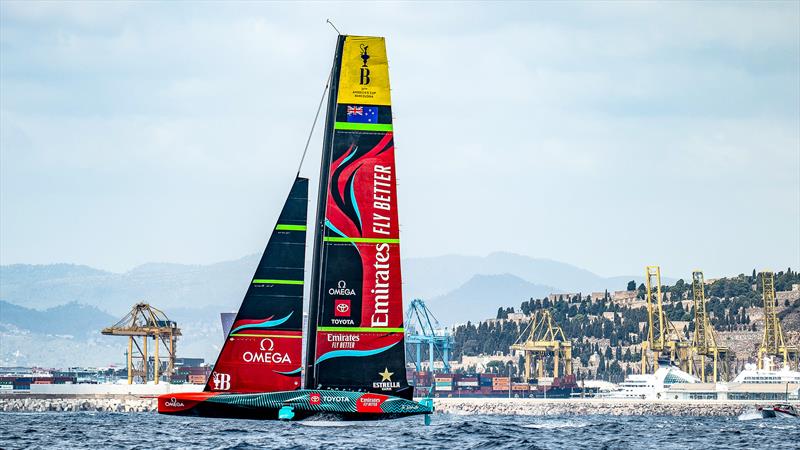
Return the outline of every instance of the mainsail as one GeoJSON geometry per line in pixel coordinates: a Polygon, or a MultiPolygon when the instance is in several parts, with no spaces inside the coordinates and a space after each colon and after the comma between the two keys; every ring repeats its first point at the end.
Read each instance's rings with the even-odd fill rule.
{"type": "Polygon", "coordinates": [[[410,399],[413,394],[406,381],[395,158],[387,58],[384,39],[379,37],[339,36],[329,94],[320,183],[314,252],[307,355],[306,388],[378,392],[410,399]]]}
{"type": "Polygon", "coordinates": [[[303,291],[308,191],[308,179],[297,177],[294,183],[254,275],[204,391],[225,392],[264,392],[283,391],[299,389],[301,376],[303,291]]]}

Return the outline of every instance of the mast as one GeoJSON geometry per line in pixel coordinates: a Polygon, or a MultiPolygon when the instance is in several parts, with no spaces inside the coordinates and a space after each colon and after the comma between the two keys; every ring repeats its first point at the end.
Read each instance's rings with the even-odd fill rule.
{"type": "Polygon", "coordinates": [[[317,215],[315,225],[311,284],[308,317],[308,330],[306,335],[305,388],[312,389],[316,387],[315,364],[316,344],[316,336],[319,318],[319,309],[323,286],[321,281],[322,275],[323,247],[327,195],[329,178],[329,170],[331,162],[338,89],[341,66],[341,54],[346,36],[340,34],[337,40],[329,88],[320,172],[317,202],[317,215]]]}

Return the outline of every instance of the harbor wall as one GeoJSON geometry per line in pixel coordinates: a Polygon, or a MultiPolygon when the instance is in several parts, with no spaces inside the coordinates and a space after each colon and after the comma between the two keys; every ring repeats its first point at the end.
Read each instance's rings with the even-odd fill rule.
{"type": "Polygon", "coordinates": [[[460,415],[479,414],[548,416],[555,415],[603,415],[626,416],[651,415],[708,416],[735,416],[766,402],[747,401],[685,400],[675,400],[597,399],[507,399],[448,398],[434,400],[437,413],[462,414],[460,415]]]}
{"type": "MultiPolygon", "coordinates": [[[[466,415],[475,414],[548,416],[555,415],[609,415],[624,416],[647,415],[715,416],[736,416],[765,402],[741,401],[731,402],[713,401],[663,401],[592,399],[525,399],[447,398],[434,400],[436,412],[441,413],[466,415]]],[[[156,399],[132,395],[87,395],[5,394],[0,396],[0,412],[92,411],[97,412],[155,412],[157,408],[156,399]]]]}

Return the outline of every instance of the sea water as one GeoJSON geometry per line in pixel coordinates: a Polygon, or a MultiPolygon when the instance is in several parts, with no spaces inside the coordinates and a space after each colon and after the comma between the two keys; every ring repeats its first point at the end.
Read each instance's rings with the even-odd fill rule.
{"type": "Polygon", "coordinates": [[[173,449],[190,448],[240,449],[259,448],[433,448],[480,449],[486,448],[531,449],[663,449],[800,448],[800,420],[740,420],[736,417],[619,416],[598,415],[537,417],[525,416],[435,414],[431,426],[425,426],[421,416],[393,420],[368,422],[345,422],[327,419],[285,423],[286,422],[196,418],[158,415],[154,413],[121,413],[51,412],[47,413],[0,413],[0,447],[5,449],[26,448],[54,449],[157,448],[173,449]]]}

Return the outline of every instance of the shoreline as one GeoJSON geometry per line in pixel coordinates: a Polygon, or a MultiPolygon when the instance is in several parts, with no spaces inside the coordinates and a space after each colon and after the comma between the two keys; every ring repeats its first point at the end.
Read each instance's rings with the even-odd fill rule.
{"type": "MultiPolygon", "coordinates": [[[[684,416],[736,416],[758,405],[776,403],[760,401],[731,401],[665,400],[655,401],[616,399],[517,399],[495,398],[434,398],[435,414],[477,415],[482,414],[492,415],[563,416],[602,415],[625,416],[659,415],[684,416]]],[[[71,395],[35,394],[2,394],[0,398],[0,412],[155,412],[157,408],[157,399],[145,396],[112,394],[75,394],[71,395]]]]}
{"type": "Polygon", "coordinates": [[[645,400],[627,399],[538,399],[460,398],[434,399],[436,412],[463,415],[475,414],[549,416],[553,415],[566,416],[600,415],[627,416],[662,415],[667,416],[737,416],[745,411],[770,402],[754,401],[645,400]]]}

